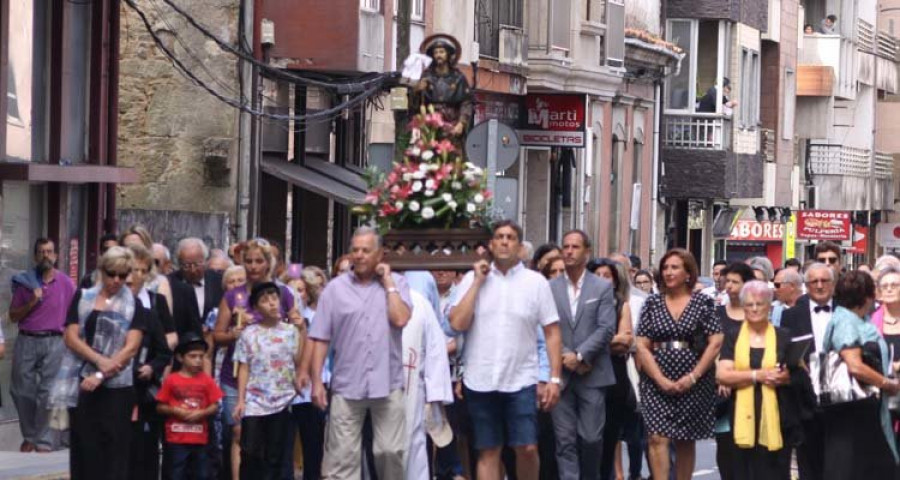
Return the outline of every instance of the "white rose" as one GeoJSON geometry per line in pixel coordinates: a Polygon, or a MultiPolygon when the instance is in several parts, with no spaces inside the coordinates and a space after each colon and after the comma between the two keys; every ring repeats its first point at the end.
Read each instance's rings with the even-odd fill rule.
{"type": "Polygon", "coordinates": [[[417,147],[413,147],[409,152],[411,156],[418,156],[421,154],[421,150],[417,147]]]}
{"type": "Polygon", "coordinates": [[[422,190],[423,188],[423,184],[421,181],[417,181],[412,184],[412,188],[413,192],[418,192],[422,190]]]}
{"type": "Polygon", "coordinates": [[[425,174],[423,171],[419,170],[420,171],[417,171],[412,174],[412,178],[420,180],[425,178],[426,175],[425,174]]]}
{"type": "Polygon", "coordinates": [[[427,169],[430,171],[435,171],[439,169],[440,168],[438,164],[434,163],[430,163],[428,164],[427,165],[427,169]]]}
{"type": "Polygon", "coordinates": [[[434,157],[434,153],[430,149],[425,151],[421,153],[421,158],[426,161],[430,160],[434,157]]]}
{"type": "Polygon", "coordinates": [[[411,201],[409,205],[409,210],[415,212],[419,211],[420,207],[420,204],[416,201],[411,201]]]}
{"type": "Polygon", "coordinates": [[[413,179],[413,175],[410,173],[404,173],[402,176],[402,180],[407,182],[413,179]]]}
{"type": "Polygon", "coordinates": [[[434,180],[432,179],[428,179],[425,183],[425,187],[432,190],[436,188],[436,184],[434,180]]]}
{"type": "Polygon", "coordinates": [[[452,196],[450,193],[445,193],[442,195],[442,199],[446,202],[448,203],[451,202],[453,197],[452,196]]]}
{"type": "Polygon", "coordinates": [[[424,163],[420,163],[418,169],[418,170],[423,172],[427,171],[428,167],[428,165],[424,163]]]}
{"type": "Polygon", "coordinates": [[[461,190],[462,188],[462,183],[461,183],[457,181],[453,181],[451,184],[451,188],[454,190],[461,190]]]}
{"type": "Polygon", "coordinates": [[[452,200],[447,203],[447,204],[451,209],[455,211],[457,209],[458,205],[456,201],[452,201],[452,200]]]}
{"type": "Polygon", "coordinates": [[[467,203],[466,208],[468,213],[474,213],[477,209],[476,205],[472,203],[467,203]]]}
{"type": "Polygon", "coordinates": [[[426,189],[424,193],[425,196],[430,197],[434,196],[435,192],[434,190],[426,189]]]}
{"type": "Polygon", "coordinates": [[[397,210],[402,210],[404,207],[404,203],[401,201],[399,201],[395,203],[395,208],[399,209],[397,210]]]}
{"type": "Polygon", "coordinates": [[[426,207],[422,209],[422,217],[427,220],[433,218],[435,214],[434,210],[430,207],[426,207]]]}
{"type": "Polygon", "coordinates": [[[480,204],[484,202],[484,196],[481,194],[479,193],[475,195],[473,199],[474,199],[475,203],[480,204]]]}

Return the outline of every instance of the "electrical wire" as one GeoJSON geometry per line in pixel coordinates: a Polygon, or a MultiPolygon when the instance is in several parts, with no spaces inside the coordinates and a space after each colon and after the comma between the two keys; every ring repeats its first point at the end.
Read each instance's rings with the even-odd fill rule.
{"type": "MultiPolygon", "coordinates": [[[[188,13],[171,0],[161,0],[178,13],[195,28],[213,41],[221,48],[241,58],[259,68],[268,76],[292,82],[336,91],[341,94],[349,94],[367,90],[370,85],[381,85],[387,80],[395,77],[394,73],[380,73],[374,74],[368,79],[360,81],[321,81],[294,74],[282,69],[272,67],[243,51],[220,39],[213,33],[202,25],[188,13]]],[[[134,2],[126,0],[130,4],[134,2]]]]}
{"type": "Polygon", "coordinates": [[[170,50],[154,31],[152,26],[145,12],[136,5],[134,0],[124,0],[138,15],[156,45],[177,67],[186,76],[197,85],[222,102],[242,111],[255,116],[278,121],[286,121],[305,122],[328,119],[360,104],[380,93],[383,80],[388,77],[380,78],[381,82],[371,82],[376,84],[358,95],[342,103],[330,108],[319,111],[315,113],[301,116],[274,114],[248,107],[245,103],[225,96],[219,93],[186,67],[182,61],[170,50]]]}

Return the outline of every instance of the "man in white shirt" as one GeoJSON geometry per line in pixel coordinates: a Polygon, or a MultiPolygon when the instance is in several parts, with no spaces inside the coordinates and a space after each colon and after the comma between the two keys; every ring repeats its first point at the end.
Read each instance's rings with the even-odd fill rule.
{"type": "Polygon", "coordinates": [[[714,285],[710,287],[704,288],[701,292],[713,298],[717,306],[727,304],[728,295],[724,288],[725,282],[725,276],[721,273],[727,268],[727,262],[724,260],[718,260],[713,264],[712,277],[714,281],[714,285]]]}
{"type": "Polygon", "coordinates": [[[490,246],[493,262],[479,261],[460,283],[457,296],[450,311],[450,323],[454,330],[466,333],[464,391],[474,431],[474,443],[479,452],[477,478],[484,480],[501,480],[501,453],[504,443],[515,450],[518,477],[523,480],[537,480],[539,471],[537,420],[537,405],[546,410],[552,409],[558,400],[561,369],[561,340],[558,315],[549,284],[539,273],[525,268],[518,257],[523,233],[521,227],[510,221],[502,221],[495,224],[490,246]],[[551,368],[550,382],[537,396],[538,368],[537,342],[538,326],[543,326],[551,368]]]}
{"type": "MultiPolygon", "coordinates": [[[[825,333],[834,308],[833,295],[836,277],[833,268],[824,263],[815,263],[806,268],[805,278],[808,294],[800,297],[795,306],[784,311],[781,318],[781,326],[789,330],[794,340],[814,339],[809,349],[809,354],[822,351],[825,333]]],[[[825,413],[820,409],[815,408],[808,412],[801,412],[801,417],[809,419],[802,421],[805,441],[797,450],[798,465],[801,478],[822,478],[824,463],[824,431],[825,413]]],[[[801,375],[796,384],[792,378],[792,386],[801,394],[801,411],[808,405],[815,405],[811,379],[805,375],[801,375]]],[[[810,364],[808,354],[805,363],[810,364]]]]}

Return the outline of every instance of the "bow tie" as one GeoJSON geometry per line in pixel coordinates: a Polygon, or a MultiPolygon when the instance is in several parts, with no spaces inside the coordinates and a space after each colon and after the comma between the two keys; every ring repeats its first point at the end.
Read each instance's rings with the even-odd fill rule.
{"type": "Polygon", "coordinates": [[[830,313],[832,309],[830,305],[823,305],[819,306],[815,306],[813,310],[815,314],[816,313],[824,312],[826,313],[830,313]]]}

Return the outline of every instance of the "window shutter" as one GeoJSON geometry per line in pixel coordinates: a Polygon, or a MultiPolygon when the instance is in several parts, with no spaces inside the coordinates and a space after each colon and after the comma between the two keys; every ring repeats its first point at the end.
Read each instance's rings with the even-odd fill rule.
{"type": "Polygon", "coordinates": [[[625,24],[624,3],[620,0],[609,0],[607,3],[607,26],[605,42],[606,60],[607,66],[620,68],[624,67],[625,51],[624,36],[625,24]]]}

